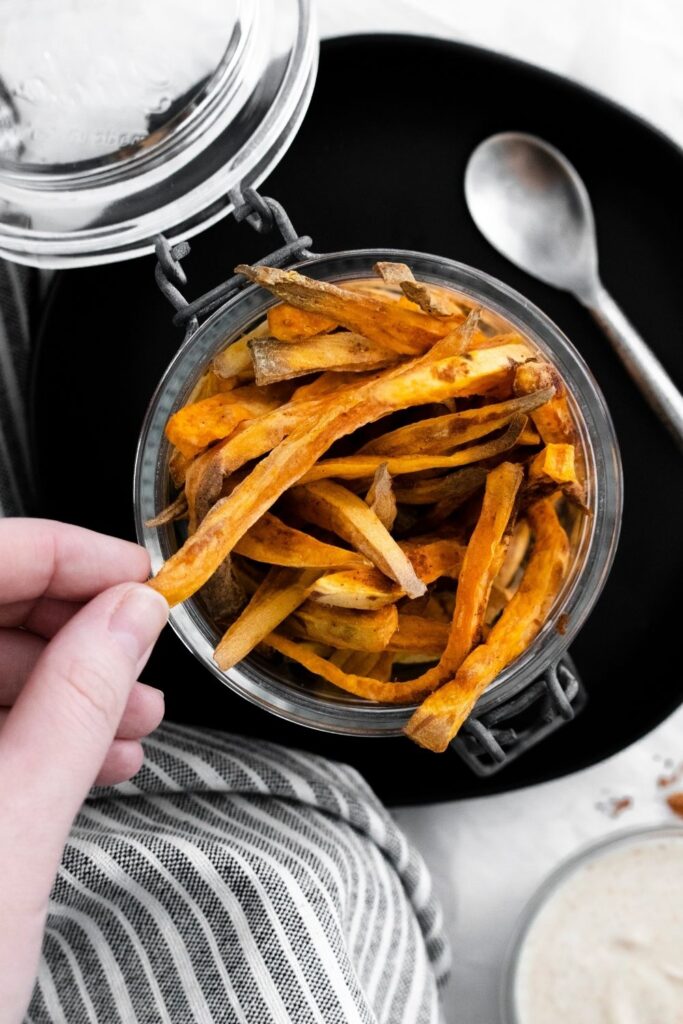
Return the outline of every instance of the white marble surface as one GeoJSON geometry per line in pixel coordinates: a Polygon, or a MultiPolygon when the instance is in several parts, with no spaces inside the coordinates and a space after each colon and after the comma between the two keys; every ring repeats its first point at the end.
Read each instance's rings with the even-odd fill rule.
{"type": "MultiPolygon", "coordinates": [[[[664,788],[657,782],[683,761],[683,709],[648,737],[601,765],[555,782],[505,795],[395,811],[396,817],[429,862],[445,912],[454,954],[453,978],[444,1003],[447,1024],[497,1024],[500,1018],[498,994],[505,952],[517,918],[536,886],[563,859],[587,843],[618,829],[677,820],[666,805],[666,794],[683,788],[683,779],[664,788]],[[630,801],[616,814],[623,797],[630,801]]],[[[683,3],[679,0],[513,0],[479,0],[479,4],[451,0],[317,0],[322,36],[379,31],[413,32],[456,39],[503,52],[561,73],[596,89],[640,114],[683,144],[683,3]]]]}

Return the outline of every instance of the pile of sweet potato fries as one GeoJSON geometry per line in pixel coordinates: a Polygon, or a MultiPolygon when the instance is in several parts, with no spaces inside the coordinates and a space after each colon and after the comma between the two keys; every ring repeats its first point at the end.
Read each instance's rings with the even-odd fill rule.
{"type": "Polygon", "coordinates": [[[418,705],[405,728],[407,736],[431,750],[444,751],[488,684],[531,643],[545,621],[566,576],[571,548],[565,526],[586,511],[584,462],[566,388],[554,367],[541,359],[528,340],[448,290],[416,281],[405,264],[376,264],[377,279],[334,285],[275,268],[239,266],[238,271],[279,298],[263,324],[219,353],[185,405],[169,419],[170,473],[178,496],[150,525],[187,520],[187,538],[150,583],[173,605],[197,594],[223,635],[213,657],[226,671],[258,647],[292,660],[333,686],[371,701],[418,705]]]}

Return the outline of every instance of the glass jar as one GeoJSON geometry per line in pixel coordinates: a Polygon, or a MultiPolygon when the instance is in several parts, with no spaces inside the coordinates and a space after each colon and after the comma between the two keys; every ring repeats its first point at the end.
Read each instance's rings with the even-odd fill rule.
{"type": "MultiPolygon", "coordinates": [[[[446,287],[502,317],[557,367],[567,386],[586,461],[587,502],[594,515],[580,517],[572,538],[573,556],[570,570],[546,623],[526,651],[500,674],[477,704],[477,715],[520,693],[551,666],[557,665],[589,614],[607,578],[617,545],[622,509],[621,464],[612,423],[600,391],[584,361],[560,330],[537,308],[515,291],[477,270],[445,258],[405,251],[379,249],[350,251],[312,257],[299,267],[309,276],[336,282],[373,277],[372,266],[378,261],[407,262],[419,280],[446,287]]],[[[296,665],[279,668],[256,653],[225,673],[219,669],[211,656],[220,636],[198,600],[194,598],[171,610],[171,624],[182,641],[203,664],[227,686],[263,708],[290,721],[316,729],[357,736],[391,736],[399,734],[415,707],[373,704],[312,678],[296,665]]],[[[144,525],[172,500],[169,472],[170,447],[163,432],[169,417],[186,402],[195,385],[218,352],[262,321],[268,308],[278,300],[260,288],[251,285],[214,313],[183,345],[160,382],[143,425],[136,461],[134,495],[138,539],[149,551],[154,574],[179,545],[174,525],[151,529],[144,525]]]]}
{"type": "Polygon", "coordinates": [[[503,973],[501,991],[501,1024],[526,1024],[519,1013],[518,983],[520,975],[520,964],[526,941],[541,912],[562,886],[581,868],[613,852],[645,842],[673,839],[683,844],[683,825],[660,825],[648,827],[623,830],[591,844],[566,860],[544,880],[523,910],[514,932],[503,973]]]}
{"type": "Polygon", "coordinates": [[[228,193],[236,187],[261,183],[287,149],[308,107],[317,71],[318,42],[311,0],[168,0],[92,0],[68,5],[61,0],[5,0],[0,35],[0,257],[42,267],[80,266],[126,259],[153,251],[155,236],[163,231],[172,243],[194,235],[234,209],[228,193]]]}

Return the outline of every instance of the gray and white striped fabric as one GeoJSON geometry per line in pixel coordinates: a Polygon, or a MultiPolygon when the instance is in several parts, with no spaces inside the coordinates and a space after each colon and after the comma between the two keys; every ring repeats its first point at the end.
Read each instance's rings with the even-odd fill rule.
{"type": "Polygon", "coordinates": [[[356,770],[306,754],[215,732],[166,724],[145,742],[146,764],[132,782],[93,792],[76,821],[52,896],[38,981],[27,1019],[28,1023],[211,1022],[326,1024],[423,1024],[439,1021],[438,988],[447,977],[448,951],[426,868],[356,770]]]}
{"type": "MultiPolygon", "coordinates": [[[[131,783],[92,791],[73,828],[52,895],[38,979],[25,1024],[191,1024],[198,1021],[214,1024],[342,1024],[436,1024],[439,1018],[438,991],[447,976],[448,952],[426,868],[361,777],[350,768],[303,753],[219,733],[166,724],[145,742],[146,764],[131,783]]],[[[24,405],[29,353],[29,288],[36,285],[31,273],[0,262],[0,515],[20,515],[33,503],[24,405]]]]}

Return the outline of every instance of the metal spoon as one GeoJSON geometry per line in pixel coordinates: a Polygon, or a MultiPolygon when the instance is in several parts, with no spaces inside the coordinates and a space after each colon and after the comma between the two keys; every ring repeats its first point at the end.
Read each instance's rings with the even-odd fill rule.
{"type": "Polygon", "coordinates": [[[663,367],[601,283],[598,271],[597,244],[593,212],[585,185],[573,167],[558,150],[536,137],[522,133],[508,132],[491,136],[480,144],[471,155],[465,172],[465,196],[471,214],[479,230],[496,249],[523,270],[546,283],[573,293],[591,313],[609,339],[630,374],[652,407],[683,449],[683,396],[663,367]]]}

